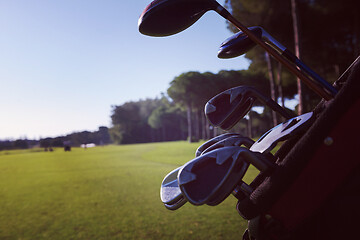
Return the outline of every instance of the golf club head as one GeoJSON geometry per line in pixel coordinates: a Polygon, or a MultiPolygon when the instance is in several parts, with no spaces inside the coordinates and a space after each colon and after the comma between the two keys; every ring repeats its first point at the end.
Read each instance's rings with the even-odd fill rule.
{"type": "Polygon", "coordinates": [[[244,86],[239,86],[241,87],[232,88],[225,91],[217,95],[208,101],[205,106],[205,114],[212,125],[219,127],[226,130],[231,128],[241,119],[247,114],[253,105],[256,98],[251,95],[251,91],[250,87],[244,86]]]}
{"type": "Polygon", "coordinates": [[[154,0],[148,5],[142,13],[138,21],[138,27],[140,32],[145,35],[154,36],[159,37],[172,35],[182,31],[186,29],[196,22],[203,14],[210,10],[215,10],[220,5],[214,0],[154,0]]]}
{"type": "Polygon", "coordinates": [[[293,115],[283,108],[276,102],[261,93],[254,88],[249,86],[239,86],[227,90],[217,95],[208,101],[205,107],[205,113],[210,123],[216,126],[226,130],[231,128],[241,119],[248,113],[256,99],[272,109],[274,111],[282,115],[285,119],[289,119],[293,117],[293,115]]]}
{"type": "Polygon", "coordinates": [[[250,148],[254,142],[253,140],[247,137],[239,136],[231,136],[215,143],[204,150],[201,154],[202,155],[219,148],[221,148],[229,146],[240,146],[244,145],[245,147],[250,148]]]}
{"type": "Polygon", "coordinates": [[[174,210],[178,209],[186,203],[186,200],[182,194],[178,184],[178,180],[177,179],[178,173],[181,168],[181,167],[175,169],[165,176],[161,184],[160,195],[161,200],[164,204],[167,209],[174,210]]]}
{"type": "MultiPolygon", "coordinates": [[[[222,43],[218,51],[218,58],[224,58],[222,59],[232,58],[240,56],[244,54],[257,45],[256,44],[256,43],[251,40],[246,34],[240,31],[227,39],[222,43]]],[[[250,27],[249,30],[254,33],[257,37],[261,38],[262,34],[262,32],[261,28],[257,27],[250,27]]]]}
{"type": "MultiPolygon", "coordinates": [[[[257,44],[249,38],[246,34],[240,31],[229,38],[222,43],[219,49],[218,54],[218,58],[232,58],[237,57],[244,54],[257,44]]],[[[283,54],[286,48],[269,34],[261,27],[257,26],[247,28],[255,35],[268,45],[270,46],[279,53],[283,54]]]]}
{"type": "Polygon", "coordinates": [[[233,180],[235,186],[239,182],[245,173],[249,165],[248,163],[238,158],[238,153],[241,148],[239,147],[224,147],[200,156],[185,164],[178,174],[178,182],[181,190],[187,200],[194,205],[200,205],[205,204],[213,198],[220,188],[226,187],[226,191],[228,196],[233,189],[228,190],[230,187],[226,184],[229,180],[233,180]]]}
{"type": "Polygon", "coordinates": [[[186,199],[192,204],[197,205],[207,204],[213,206],[217,205],[223,201],[227,196],[231,194],[235,187],[242,183],[242,179],[250,164],[252,164],[262,172],[266,172],[273,169],[274,165],[259,153],[254,153],[246,148],[235,146],[230,146],[217,149],[200,156],[185,164],[181,169],[178,175],[178,182],[181,190],[186,199]]]}
{"type": "Polygon", "coordinates": [[[209,140],[204,143],[198,147],[195,153],[195,157],[197,157],[201,155],[203,151],[212,145],[222,140],[232,136],[237,136],[241,137],[242,136],[241,134],[233,133],[224,133],[209,140]]]}
{"type": "Polygon", "coordinates": [[[261,137],[251,146],[250,150],[254,152],[268,153],[276,146],[278,142],[287,140],[291,137],[302,133],[306,131],[311,125],[314,119],[313,112],[311,112],[295,117],[284,122],[278,125],[271,129],[267,132],[261,137]]]}

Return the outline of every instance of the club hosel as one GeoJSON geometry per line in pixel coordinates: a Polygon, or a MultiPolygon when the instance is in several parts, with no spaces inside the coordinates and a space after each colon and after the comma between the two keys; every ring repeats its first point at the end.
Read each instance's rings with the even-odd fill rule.
{"type": "Polygon", "coordinates": [[[288,49],[284,46],[274,38],[261,27],[258,27],[261,29],[262,33],[262,37],[265,41],[265,42],[276,50],[277,50],[279,54],[284,54],[282,53],[288,49]]]}
{"type": "Polygon", "coordinates": [[[214,3],[216,6],[215,11],[220,15],[226,19],[228,19],[229,15],[230,17],[231,15],[226,8],[225,8],[216,1],[214,1],[214,3]]]}
{"type": "Polygon", "coordinates": [[[235,187],[235,188],[232,193],[238,200],[241,200],[248,196],[250,196],[254,189],[250,186],[242,181],[235,187]]]}
{"type": "Polygon", "coordinates": [[[266,157],[262,155],[262,153],[253,152],[249,150],[244,148],[239,154],[244,160],[251,164],[261,172],[267,172],[272,171],[275,167],[276,165],[267,159],[266,158],[266,157]]]}
{"type": "Polygon", "coordinates": [[[290,114],[283,108],[270,98],[266,100],[266,104],[274,111],[278,112],[280,115],[286,119],[290,119],[296,116],[290,114]]]}
{"type": "Polygon", "coordinates": [[[294,116],[290,114],[283,108],[274,101],[273,99],[266,97],[255,89],[254,90],[253,92],[256,94],[257,99],[263,103],[264,104],[271,108],[272,110],[277,112],[282,116],[287,119],[293,118],[294,116]]]}

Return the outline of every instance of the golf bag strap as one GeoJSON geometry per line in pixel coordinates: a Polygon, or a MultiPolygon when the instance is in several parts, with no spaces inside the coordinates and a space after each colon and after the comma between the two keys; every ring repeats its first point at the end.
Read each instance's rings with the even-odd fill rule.
{"type": "MultiPolygon", "coordinates": [[[[334,161],[342,158],[344,150],[341,148],[348,149],[347,144],[351,138],[355,136],[353,132],[359,129],[354,130],[352,127],[358,125],[356,116],[360,116],[356,108],[360,95],[360,62],[358,61],[353,66],[346,82],[337,95],[334,100],[324,103],[323,111],[320,111],[315,122],[311,127],[290,150],[285,157],[277,162],[278,167],[271,176],[265,178],[256,188],[250,197],[238,202],[237,208],[241,216],[248,220],[254,218],[259,215],[267,213],[271,209],[279,202],[279,200],[295,182],[302,172],[307,166],[309,162],[313,161],[315,154],[326,163],[326,156],[329,156],[334,161]],[[334,141],[330,147],[323,142],[331,139],[327,137],[338,137],[337,131],[347,134],[346,141],[342,142],[338,140],[334,141]],[[333,151],[331,155],[319,155],[319,151],[327,152],[330,148],[337,151],[335,155],[333,151]],[[337,147],[339,143],[341,147],[337,147]]],[[[355,140],[350,144],[356,144],[355,140]]]]}

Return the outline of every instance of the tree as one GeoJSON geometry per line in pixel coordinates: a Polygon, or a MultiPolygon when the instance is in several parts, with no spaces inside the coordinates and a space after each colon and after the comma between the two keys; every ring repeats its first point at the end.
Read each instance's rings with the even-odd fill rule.
{"type": "Polygon", "coordinates": [[[188,136],[188,142],[198,141],[194,138],[193,131],[193,124],[192,115],[193,107],[196,106],[196,100],[198,92],[194,86],[202,76],[199,72],[188,72],[180,75],[174,78],[174,79],[170,84],[170,86],[167,91],[168,95],[174,100],[174,102],[179,104],[186,109],[187,114],[188,136]]]}

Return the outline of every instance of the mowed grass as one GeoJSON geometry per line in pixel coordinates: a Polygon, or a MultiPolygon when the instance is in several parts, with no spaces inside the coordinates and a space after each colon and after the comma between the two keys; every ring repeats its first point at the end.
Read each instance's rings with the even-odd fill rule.
{"type": "Polygon", "coordinates": [[[133,145],[98,147],[86,149],[75,148],[70,152],[65,152],[61,149],[57,149],[53,152],[9,152],[0,155],[0,239],[240,239],[247,223],[239,215],[236,210],[236,199],[230,195],[223,203],[215,207],[207,206],[194,206],[188,203],[176,211],[167,210],[160,201],[159,193],[161,181],[166,174],[177,167],[182,165],[193,158],[195,150],[200,143],[190,144],[186,142],[169,142],[165,143],[137,144],[133,145]]]}

